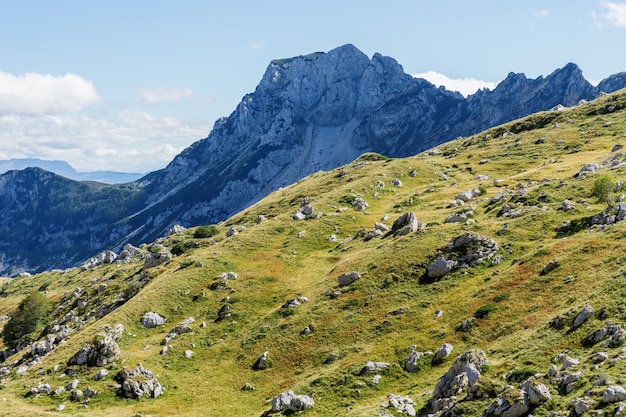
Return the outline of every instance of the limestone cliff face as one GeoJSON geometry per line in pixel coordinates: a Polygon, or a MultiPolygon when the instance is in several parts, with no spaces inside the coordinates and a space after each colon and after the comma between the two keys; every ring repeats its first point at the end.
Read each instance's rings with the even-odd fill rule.
{"type": "Polygon", "coordinates": [[[571,106],[583,99],[592,100],[599,91],[611,92],[626,85],[626,77],[619,74],[604,81],[596,88],[587,83],[577,65],[569,64],[544,78],[529,79],[522,74],[512,73],[492,91],[482,90],[467,98],[408,75],[393,58],[375,54],[371,59],[352,45],[345,45],[328,52],[272,61],[254,92],[245,96],[230,116],[217,121],[208,137],[191,145],[162,170],[154,172],[133,183],[75,191],[81,184],[67,180],[46,194],[29,193],[28,189],[38,189],[49,181],[44,174],[30,176],[27,184],[18,189],[12,183],[21,175],[10,172],[0,177],[0,210],[2,221],[0,232],[0,272],[65,267],[107,248],[118,248],[127,243],[149,242],[162,235],[175,223],[190,226],[219,222],[280,187],[288,185],[318,170],[329,170],[350,162],[364,152],[372,151],[393,157],[409,156],[460,136],[476,133],[489,127],[559,105],[571,106]],[[71,221],[44,221],[41,216],[60,207],[71,221]],[[33,225],[27,233],[17,233],[14,224],[33,225]]]}

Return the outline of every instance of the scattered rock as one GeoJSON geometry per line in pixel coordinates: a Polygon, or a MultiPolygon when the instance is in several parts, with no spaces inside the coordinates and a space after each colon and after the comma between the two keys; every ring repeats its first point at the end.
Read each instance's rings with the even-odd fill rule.
{"type": "Polygon", "coordinates": [[[463,192],[459,194],[454,198],[457,200],[459,200],[465,203],[466,203],[482,194],[480,190],[478,188],[463,192]]]}
{"type": "Polygon", "coordinates": [[[140,362],[137,367],[130,369],[124,367],[115,377],[115,379],[120,385],[117,393],[119,397],[137,399],[145,395],[150,398],[156,398],[165,391],[152,372],[144,368],[140,362]]]}
{"type": "Polygon", "coordinates": [[[455,238],[453,242],[439,251],[444,253],[430,263],[426,272],[430,278],[439,278],[454,270],[476,266],[478,264],[493,257],[498,250],[498,245],[494,240],[475,233],[470,233],[455,238]]]}
{"type": "Polygon", "coordinates": [[[108,375],[108,371],[105,369],[101,369],[95,374],[94,379],[94,380],[98,381],[103,379],[108,375]]]}
{"type": "Polygon", "coordinates": [[[162,264],[170,261],[173,257],[172,253],[165,247],[158,244],[154,244],[146,256],[144,262],[143,268],[144,270],[158,266],[162,264]]]}
{"type": "Polygon", "coordinates": [[[192,317],[189,317],[179,324],[173,327],[165,337],[161,343],[162,345],[166,345],[173,339],[181,335],[182,334],[191,332],[193,330],[190,325],[192,323],[196,320],[192,317]]]}
{"type": "Polygon", "coordinates": [[[155,312],[147,312],[141,319],[141,323],[143,327],[148,328],[154,328],[158,326],[166,324],[165,323],[166,319],[155,312]]]}
{"type": "Polygon", "coordinates": [[[590,398],[586,397],[584,398],[576,398],[571,401],[570,406],[574,414],[579,416],[584,414],[588,412],[593,404],[594,400],[590,398]]]}
{"type": "Polygon", "coordinates": [[[71,400],[76,401],[80,401],[83,396],[84,395],[82,390],[76,389],[74,390],[72,390],[70,394],[71,400]]]}
{"type": "Polygon", "coordinates": [[[266,351],[262,353],[262,354],[257,360],[253,366],[253,370],[263,370],[267,368],[268,364],[268,351],[266,351]]]}
{"type": "Polygon", "coordinates": [[[361,370],[361,374],[364,374],[381,370],[387,370],[389,367],[389,363],[384,362],[380,362],[368,361],[365,365],[361,370]]]}
{"type": "Polygon", "coordinates": [[[520,389],[517,390],[512,387],[504,391],[504,393],[493,402],[487,410],[483,413],[483,417],[517,417],[526,416],[530,409],[551,400],[551,395],[547,386],[543,384],[539,384],[531,380],[528,380],[520,385],[520,389]]]}
{"type": "Polygon", "coordinates": [[[607,387],[603,395],[602,403],[612,403],[622,401],[626,398],[626,390],[622,387],[618,385],[614,385],[607,387]]]}
{"type": "Polygon", "coordinates": [[[597,364],[601,363],[607,360],[609,357],[608,353],[604,352],[597,352],[593,354],[592,354],[589,359],[591,363],[597,364]]]}
{"type": "Polygon", "coordinates": [[[556,380],[559,386],[559,390],[562,394],[566,395],[570,393],[575,388],[577,383],[583,375],[583,371],[579,371],[572,373],[567,373],[561,376],[556,380]]]}
{"type": "Polygon", "coordinates": [[[575,209],[576,207],[575,203],[571,201],[567,200],[566,200],[561,203],[561,209],[564,211],[569,211],[575,209]]]}
{"type": "Polygon", "coordinates": [[[427,273],[430,278],[439,278],[444,276],[451,272],[455,269],[456,265],[456,261],[452,259],[447,259],[444,257],[439,257],[428,265],[427,273]]]}
{"type": "Polygon", "coordinates": [[[562,366],[561,370],[564,370],[570,367],[575,366],[579,364],[579,361],[580,360],[569,357],[565,357],[563,360],[562,366]]]}
{"type": "Polygon", "coordinates": [[[334,353],[330,353],[327,357],[324,362],[325,364],[329,364],[337,360],[338,358],[338,354],[334,353]]]}
{"type": "Polygon", "coordinates": [[[487,358],[483,351],[475,349],[467,351],[457,357],[451,367],[441,378],[438,382],[429,401],[429,404],[432,412],[437,412],[446,409],[452,408],[456,402],[456,397],[478,382],[481,376],[479,369],[487,363],[487,358]]]}
{"type": "Polygon", "coordinates": [[[178,224],[176,224],[170,228],[167,233],[168,236],[183,232],[188,229],[178,224]]]}
{"type": "Polygon", "coordinates": [[[600,169],[600,165],[596,163],[589,163],[584,165],[583,165],[579,171],[578,175],[596,172],[596,171],[600,169]]]}
{"type": "Polygon", "coordinates": [[[339,275],[337,278],[339,287],[340,286],[347,286],[353,283],[361,278],[361,274],[355,271],[353,271],[348,273],[339,275]]]}
{"type": "Polygon", "coordinates": [[[395,178],[391,180],[391,184],[396,187],[402,187],[402,183],[399,179],[395,178]]]}
{"type": "Polygon", "coordinates": [[[281,393],[272,399],[272,406],[271,411],[276,412],[287,411],[287,410],[295,412],[303,411],[310,408],[314,406],[314,400],[308,396],[302,395],[297,395],[292,391],[287,391],[282,393],[281,393]]]}
{"type": "Polygon", "coordinates": [[[547,275],[549,273],[555,270],[560,266],[559,262],[555,261],[552,261],[547,264],[544,267],[540,273],[541,276],[547,275]]]}
{"type": "Polygon", "coordinates": [[[433,359],[436,361],[440,361],[449,356],[453,350],[453,345],[448,343],[446,343],[441,345],[439,349],[435,353],[433,359]]]}
{"type": "Polygon", "coordinates": [[[408,212],[403,214],[395,220],[391,228],[387,235],[402,236],[419,231],[423,231],[425,228],[425,224],[418,221],[414,212],[408,212]]]}
{"type": "Polygon", "coordinates": [[[91,398],[98,394],[99,393],[90,387],[87,387],[84,392],[85,397],[90,398],[91,398]]]}
{"type": "Polygon", "coordinates": [[[613,224],[617,222],[623,221],[626,217],[626,203],[620,202],[613,206],[608,208],[602,212],[593,216],[591,222],[592,224],[597,225],[608,225],[613,224]]]}
{"type": "Polygon", "coordinates": [[[579,327],[584,323],[590,318],[592,317],[594,313],[594,309],[589,305],[587,304],[586,303],[584,307],[581,311],[576,317],[573,323],[573,327],[575,328],[579,327]]]}
{"type": "Polygon", "coordinates": [[[90,367],[96,366],[101,367],[111,363],[118,359],[120,354],[120,348],[111,335],[104,333],[97,333],[94,337],[90,345],[85,345],[76,353],[72,356],[68,362],[68,365],[86,365],[90,367]]]}
{"type": "Polygon", "coordinates": [[[358,211],[362,211],[368,208],[369,206],[369,204],[364,200],[360,198],[354,198],[356,199],[352,202],[352,206],[358,211]]]}
{"type": "Polygon", "coordinates": [[[409,416],[416,416],[417,413],[414,407],[414,401],[408,397],[404,397],[392,394],[389,394],[387,398],[388,398],[388,407],[394,407],[398,412],[403,413],[409,416]]]}

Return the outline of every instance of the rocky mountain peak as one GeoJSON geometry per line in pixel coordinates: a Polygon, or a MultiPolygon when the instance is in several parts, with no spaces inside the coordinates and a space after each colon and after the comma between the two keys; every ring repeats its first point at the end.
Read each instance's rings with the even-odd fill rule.
{"type": "MultiPolygon", "coordinates": [[[[25,249],[46,242],[46,250],[29,251],[40,260],[29,263],[49,268],[68,266],[58,262],[84,255],[83,236],[90,236],[89,257],[98,251],[151,241],[163,235],[176,223],[186,227],[220,222],[280,187],[286,186],[316,171],[333,169],[350,162],[364,152],[375,152],[391,157],[403,157],[415,154],[460,136],[466,136],[535,112],[548,110],[560,104],[567,106],[596,97],[598,91],[589,84],[576,64],[568,64],[544,78],[529,79],[522,73],[510,73],[493,91],[482,90],[467,98],[407,74],[395,59],[376,53],[370,58],[353,45],[347,44],[325,53],[321,52],[271,61],[255,91],[245,95],[229,117],[221,118],[207,137],[196,142],[179,154],[165,169],[151,173],[138,182],[119,187],[79,186],[56,179],[53,199],[35,198],[28,202],[29,207],[53,206],[51,210],[24,210],[20,204],[0,205],[0,259],[5,259],[2,268],[21,256],[25,249]],[[36,217],[53,212],[55,222],[36,217]]],[[[626,76],[616,76],[600,85],[607,93],[626,85],[626,76]]],[[[0,202],[9,198],[13,178],[8,175],[0,178],[0,202]]],[[[28,185],[36,190],[43,179],[32,177],[28,185]]]]}

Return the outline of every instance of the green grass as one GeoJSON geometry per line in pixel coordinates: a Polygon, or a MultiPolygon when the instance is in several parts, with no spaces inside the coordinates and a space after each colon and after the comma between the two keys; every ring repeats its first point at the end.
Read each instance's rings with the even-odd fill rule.
{"type": "MultiPolygon", "coordinates": [[[[625,94],[615,94],[574,109],[556,113],[543,113],[440,146],[442,153],[394,160],[370,154],[340,169],[314,175],[282,189],[221,224],[209,226],[209,240],[202,227],[163,238],[163,244],[178,254],[170,263],[143,272],[141,263],[103,266],[87,271],[59,271],[15,279],[1,289],[0,315],[11,313],[31,290],[42,290],[53,304],[52,321],[73,310],[87,321],[62,344],[22,376],[11,374],[2,383],[1,397],[7,398],[0,415],[56,415],[55,406],[65,401],[64,415],[260,415],[270,407],[267,401],[284,390],[315,396],[316,405],[304,415],[376,415],[389,393],[409,395],[422,409],[440,376],[447,371],[455,356],[470,348],[484,349],[490,361],[480,385],[493,396],[508,381],[516,381],[534,373],[546,373],[558,353],[586,359],[593,349],[582,347],[581,340],[608,321],[624,323],[626,311],[621,302],[626,282],[624,248],[626,224],[590,229],[590,218],[607,207],[592,195],[595,181],[609,170],[574,178],[583,164],[603,161],[626,132],[625,94]],[[88,385],[102,393],[92,399],[87,409],[65,398],[23,397],[29,387],[45,381],[55,388],[70,381],[62,376],[68,359],[105,324],[125,324],[118,367],[140,363],[154,372],[167,390],[161,398],[127,401],[114,396],[113,368],[104,381],[92,381],[97,369],[75,367],[83,389],[88,385]],[[438,280],[428,280],[424,273],[432,257],[455,237],[471,231],[493,238],[499,245],[500,264],[456,271],[438,280]],[[408,209],[429,226],[420,234],[364,240],[355,237],[360,228],[370,229],[387,214],[387,226],[408,209]],[[413,344],[420,351],[436,351],[443,342],[455,345],[452,356],[437,364],[425,361],[414,375],[401,370],[413,344]],[[446,208],[458,193],[479,187],[484,194],[472,203],[475,223],[443,224],[446,215],[470,208],[446,208]],[[596,316],[579,328],[552,329],[548,323],[559,315],[571,321],[586,302],[607,314],[605,321],[596,316]],[[161,340],[172,327],[188,317],[194,317],[193,331],[173,340],[170,354],[160,356],[161,340]],[[391,363],[377,386],[359,370],[369,360],[391,363]],[[295,222],[291,217],[305,196],[322,218],[295,222]],[[138,321],[147,311],[156,311],[167,319],[165,326],[145,330],[138,321]],[[363,277],[348,287],[338,288],[337,275],[358,270],[363,277]],[[224,290],[208,289],[222,272],[237,272],[224,290]],[[272,366],[260,372],[252,369],[257,357],[268,350],[272,366]],[[280,309],[284,302],[304,295],[309,301],[291,310],[280,309]],[[118,307],[97,321],[90,312],[102,305],[118,307]],[[506,202],[520,212],[518,217],[497,216],[506,202]],[[358,196],[369,203],[368,209],[358,213],[350,204],[358,196]],[[229,303],[231,317],[215,322],[219,309],[229,303]],[[546,275],[539,275],[547,263],[558,259],[559,268],[546,275]],[[244,232],[226,239],[228,227],[246,225],[244,232]],[[577,208],[566,212],[560,209],[563,199],[574,201],[577,208]],[[472,319],[472,326],[462,333],[457,327],[464,319],[472,319]],[[69,300],[76,286],[84,290],[80,298],[69,300]],[[332,289],[343,293],[334,300],[324,295],[332,289]],[[524,195],[517,186],[535,182],[524,195]],[[400,178],[402,188],[390,186],[391,178],[400,178]],[[324,363],[330,352],[338,355],[336,362],[324,363]],[[303,335],[302,330],[312,323],[315,331],[303,335]],[[247,382],[256,388],[252,391],[240,390],[247,382]],[[190,360],[183,355],[188,348],[195,352],[190,360]],[[475,179],[478,174],[489,175],[488,181],[475,179]],[[259,224],[254,220],[261,214],[268,218],[259,224]],[[571,222],[567,230],[559,229],[565,220],[571,222]],[[332,233],[338,237],[336,243],[326,240],[332,233]],[[507,131],[516,132],[515,137],[501,137],[507,131]],[[383,190],[376,188],[377,180],[386,183],[383,190]],[[440,180],[442,171],[451,179],[440,180]],[[606,112],[611,104],[619,110],[606,112]],[[504,192],[504,199],[491,201],[504,192]]],[[[564,397],[551,386],[553,401],[534,410],[532,415],[547,416],[550,410],[568,410],[570,400],[590,388],[597,372],[617,380],[626,370],[626,364],[586,372],[580,386],[564,397]]],[[[461,404],[466,415],[479,415],[493,401],[493,397],[461,404]]],[[[624,181],[624,168],[609,171],[614,180],[624,181]]]]}

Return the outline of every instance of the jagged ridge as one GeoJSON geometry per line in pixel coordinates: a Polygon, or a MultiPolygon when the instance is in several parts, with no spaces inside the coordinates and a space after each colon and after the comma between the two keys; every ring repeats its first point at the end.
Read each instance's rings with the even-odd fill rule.
{"type": "MultiPolygon", "coordinates": [[[[544,78],[528,79],[522,74],[511,74],[493,91],[483,90],[467,98],[406,74],[394,59],[377,54],[370,59],[351,44],[327,52],[271,62],[255,92],[245,96],[230,116],[217,121],[208,137],[193,144],[173,160],[165,169],[149,174],[130,188],[143,190],[129,207],[119,202],[101,202],[102,209],[108,211],[108,204],[115,204],[120,217],[112,221],[97,209],[91,217],[81,220],[89,227],[96,225],[103,230],[93,241],[95,251],[107,248],[118,249],[127,242],[137,244],[155,239],[177,223],[187,226],[219,222],[275,190],[318,170],[328,170],[349,162],[362,153],[372,151],[392,157],[408,156],[460,136],[468,135],[507,121],[561,104],[566,106],[594,98],[598,92],[584,79],[577,65],[569,64],[544,78]]],[[[72,236],[75,232],[64,223],[46,221],[46,227],[31,228],[36,239],[12,232],[14,226],[45,223],[24,213],[15,205],[5,204],[2,209],[3,226],[0,241],[5,243],[2,251],[3,271],[15,274],[26,266],[35,270],[67,266],[68,252],[84,244],[72,236]],[[63,237],[64,245],[40,248],[39,255],[23,258],[24,248],[41,246],[39,238],[46,240],[51,233],[63,237]]],[[[619,74],[602,82],[599,88],[618,88],[625,79],[619,74]]],[[[82,201],[87,204],[92,195],[85,194],[82,201]]],[[[13,187],[0,190],[4,197],[13,187]]]]}

